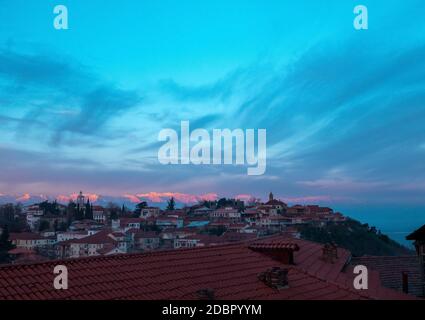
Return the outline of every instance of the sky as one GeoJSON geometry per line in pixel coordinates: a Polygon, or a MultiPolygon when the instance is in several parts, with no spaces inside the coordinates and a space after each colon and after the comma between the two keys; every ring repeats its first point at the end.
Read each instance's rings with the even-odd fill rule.
{"type": "Polygon", "coordinates": [[[135,202],[143,198],[162,200],[174,195],[187,202],[224,196],[246,198],[253,196],[265,198],[271,190],[279,198],[291,203],[321,203],[340,206],[425,204],[425,25],[423,17],[425,2],[421,0],[315,1],[256,1],[123,0],[119,1],[89,0],[0,0],[0,195],[38,194],[67,197],[81,190],[94,195],[124,196],[135,202]],[[267,172],[261,176],[247,176],[244,166],[160,165],[157,156],[159,147],[158,132],[165,128],[177,128],[187,119],[194,128],[267,129],[267,172]],[[354,7],[360,4],[368,6],[369,30],[353,29],[354,7]],[[60,3],[68,7],[69,30],[55,30],[53,8],[60,3]]]}

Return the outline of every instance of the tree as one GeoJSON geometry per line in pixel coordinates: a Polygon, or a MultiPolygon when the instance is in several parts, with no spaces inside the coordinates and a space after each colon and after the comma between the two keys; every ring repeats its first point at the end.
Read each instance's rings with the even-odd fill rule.
{"type": "Polygon", "coordinates": [[[59,215],[60,213],[57,202],[55,201],[51,203],[47,200],[38,204],[39,208],[42,210],[45,215],[50,214],[55,215],[59,215]]]}
{"type": "Polygon", "coordinates": [[[45,220],[41,220],[38,228],[39,232],[42,232],[49,229],[50,227],[50,226],[49,222],[45,220]]]}
{"type": "Polygon", "coordinates": [[[73,220],[76,215],[76,204],[71,200],[68,204],[66,210],[66,214],[69,220],[73,220]]]}
{"type": "Polygon", "coordinates": [[[175,210],[175,201],[173,196],[169,201],[168,199],[167,206],[166,210],[171,211],[175,210]]]}
{"type": "Polygon", "coordinates": [[[115,220],[119,218],[119,214],[120,210],[119,206],[112,202],[109,202],[107,205],[107,210],[109,214],[109,216],[111,220],[115,220]]]}
{"type": "Polygon", "coordinates": [[[2,233],[0,236],[0,263],[9,263],[11,260],[10,256],[8,252],[15,247],[9,239],[9,232],[8,225],[5,225],[2,233]]]}
{"type": "Polygon", "coordinates": [[[93,208],[90,203],[89,199],[88,199],[86,204],[85,207],[85,214],[84,218],[88,220],[93,220],[93,208]]]}
{"type": "Polygon", "coordinates": [[[66,231],[68,227],[68,224],[65,222],[61,222],[58,226],[56,231],[66,231]]]}

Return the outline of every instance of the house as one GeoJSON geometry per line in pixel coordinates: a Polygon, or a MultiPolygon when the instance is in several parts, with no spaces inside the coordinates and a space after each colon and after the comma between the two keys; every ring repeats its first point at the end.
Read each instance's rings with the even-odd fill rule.
{"type": "Polygon", "coordinates": [[[54,238],[48,237],[44,237],[36,233],[25,232],[23,233],[10,233],[10,237],[9,238],[13,245],[14,245],[18,248],[22,248],[30,250],[33,250],[39,247],[45,246],[52,245],[56,243],[56,239],[54,238]]]}
{"type": "Polygon", "coordinates": [[[107,220],[107,217],[105,209],[101,206],[93,206],[93,220],[94,220],[99,223],[104,224],[106,224],[107,220]]]}
{"type": "Polygon", "coordinates": [[[142,209],[141,208],[140,218],[158,217],[160,213],[160,208],[156,207],[146,207],[142,209]]]}
{"type": "Polygon", "coordinates": [[[115,234],[109,230],[103,230],[94,234],[83,238],[77,239],[73,239],[62,242],[57,244],[57,255],[62,258],[68,258],[66,257],[74,258],[100,255],[99,250],[103,249],[107,246],[111,247],[111,245],[116,248],[123,252],[126,252],[128,245],[126,237],[121,237],[121,234],[115,234]]]}
{"type": "Polygon", "coordinates": [[[73,221],[68,229],[71,231],[81,231],[98,230],[102,230],[104,227],[104,225],[93,220],[89,220],[85,219],[86,220],[81,220],[73,221]]]}
{"type": "Polygon", "coordinates": [[[394,299],[407,300],[416,298],[394,290],[386,288],[379,282],[379,273],[369,272],[369,288],[365,290],[356,290],[353,285],[355,276],[352,267],[347,266],[351,258],[350,252],[341,248],[332,247],[332,257],[322,244],[296,239],[289,239],[279,236],[257,240],[178,250],[170,250],[136,254],[127,254],[71,259],[30,264],[17,268],[13,266],[0,267],[0,300],[46,300],[79,299],[111,300],[118,299],[149,300],[285,300],[367,300],[394,299]],[[70,290],[56,290],[52,284],[52,269],[59,264],[77,272],[69,272],[70,290]]]}
{"type": "Polygon", "coordinates": [[[260,215],[260,211],[255,208],[248,208],[250,209],[245,209],[245,211],[241,213],[241,218],[248,223],[252,225],[253,224],[255,224],[260,215]]]}
{"type": "Polygon", "coordinates": [[[57,242],[61,242],[74,239],[80,239],[88,236],[89,235],[90,235],[88,231],[67,231],[63,232],[59,232],[56,234],[57,240],[57,242]]]}
{"type": "Polygon", "coordinates": [[[124,232],[125,232],[131,229],[141,229],[142,225],[144,225],[146,220],[143,218],[122,218],[118,219],[112,220],[112,229],[115,230],[120,230],[124,232]]]}
{"type": "Polygon", "coordinates": [[[162,229],[167,228],[182,228],[184,224],[184,220],[181,218],[177,216],[174,216],[171,215],[167,216],[162,216],[157,218],[156,221],[156,225],[160,228],[162,229]]]}
{"type": "Polygon", "coordinates": [[[163,240],[173,240],[177,238],[182,238],[196,234],[197,234],[197,230],[195,228],[191,228],[185,227],[187,228],[181,228],[177,229],[173,228],[167,228],[162,230],[160,234],[160,238],[163,240]]]}
{"type": "Polygon", "coordinates": [[[291,207],[288,207],[287,210],[287,214],[290,215],[302,215],[306,213],[306,207],[301,205],[295,205],[291,207]]]}
{"type": "Polygon", "coordinates": [[[43,210],[40,209],[38,205],[30,205],[32,206],[24,207],[23,212],[26,216],[26,221],[31,230],[35,230],[37,229],[40,222],[41,218],[44,214],[43,210]]]}
{"type": "Polygon", "coordinates": [[[193,215],[198,216],[208,216],[213,210],[213,209],[203,206],[200,207],[193,210],[193,215]]]}
{"type": "Polygon", "coordinates": [[[319,215],[321,214],[328,215],[333,214],[333,209],[328,207],[319,207],[318,213],[319,215]]]}
{"type": "Polygon", "coordinates": [[[279,200],[275,199],[274,198],[273,193],[270,193],[269,196],[269,201],[264,204],[263,207],[268,207],[273,210],[276,214],[283,214],[286,212],[287,208],[287,204],[279,200]]]}
{"type": "Polygon", "coordinates": [[[209,213],[210,218],[215,220],[220,219],[227,219],[235,221],[237,221],[241,219],[241,214],[238,210],[231,207],[227,207],[222,209],[217,209],[209,213]]]}
{"type": "Polygon", "coordinates": [[[150,250],[154,250],[158,249],[160,244],[160,240],[159,236],[156,232],[152,232],[138,231],[134,236],[134,247],[139,250],[149,251],[150,250]]]}
{"type": "Polygon", "coordinates": [[[244,232],[244,230],[249,228],[249,224],[245,223],[233,223],[235,224],[230,224],[228,227],[228,231],[240,232],[244,232]]]}
{"type": "Polygon", "coordinates": [[[277,230],[281,230],[284,226],[289,225],[293,223],[293,219],[283,216],[277,216],[271,215],[269,216],[264,216],[260,218],[259,223],[260,226],[266,227],[270,229],[277,230]]]}
{"type": "Polygon", "coordinates": [[[121,250],[120,248],[116,247],[112,244],[107,244],[101,249],[97,250],[97,252],[99,255],[108,256],[112,255],[123,254],[127,252],[121,250]]]}
{"type": "Polygon", "coordinates": [[[193,235],[182,238],[178,238],[174,240],[174,249],[188,248],[201,247],[212,245],[216,245],[223,242],[221,238],[217,236],[206,235],[202,234],[195,234],[197,235],[193,235]]]}

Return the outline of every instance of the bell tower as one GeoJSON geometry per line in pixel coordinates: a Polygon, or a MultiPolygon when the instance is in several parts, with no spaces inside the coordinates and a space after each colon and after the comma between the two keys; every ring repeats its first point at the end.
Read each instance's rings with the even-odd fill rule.
{"type": "Polygon", "coordinates": [[[80,209],[84,208],[85,204],[85,198],[82,192],[81,190],[77,198],[76,203],[77,201],[77,207],[78,205],[80,209]]]}

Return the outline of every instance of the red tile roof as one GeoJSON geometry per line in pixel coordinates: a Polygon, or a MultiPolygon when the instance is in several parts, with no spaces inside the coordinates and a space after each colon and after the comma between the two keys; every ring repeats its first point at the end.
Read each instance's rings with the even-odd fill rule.
{"type": "Polygon", "coordinates": [[[288,242],[282,242],[268,243],[264,243],[258,242],[260,243],[255,243],[251,245],[250,244],[250,248],[255,249],[272,249],[274,250],[287,249],[295,251],[299,251],[299,247],[297,244],[288,242]]]}
{"type": "Polygon", "coordinates": [[[12,241],[17,240],[40,240],[47,239],[36,233],[24,232],[22,233],[10,233],[10,237],[8,238],[12,241]]]}
{"type": "Polygon", "coordinates": [[[104,244],[108,243],[116,245],[114,244],[118,243],[112,238],[108,235],[112,233],[111,232],[110,230],[104,230],[93,234],[93,235],[81,238],[72,239],[64,241],[60,243],[61,245],[68,244],[104,244]]]}
{"type": "MultiPolygon", "coordinates": [[[[26,265],[0,267],[0,299],[93,299],[97,300],[110,299],[134,299],[155,300],[198,299],[197,291],[208,288],[214,291],[215,299],[221,300],[238,299],[323,299],[327,300],[346,299],[366,299],[372,297],[366,293],[354,290],[348,285],[336,280],[346,262],[349,255],[345,250],[340,250],[337,263],[329,264],[318,259],[322,246],[314,243],[291,238],[291,243],[296,243],[301,249],[295,256],[295,265],[284,265],[259,252],[249,249],[249,242],[208,247],[137,254],[127,254],[104,257],[83,258],[26,265]],[[259,274],[273,267],[283,267],[288,269],[289,288],[280,290],[273,289],[257,278],[259,274]],[[53,285],[54,276],[53,268],[60,264],[68,266],[69,290],[54,290],[53,285]]],[[[287,239],[280,237],[265,239],[260,243],[284,243],[287,239]]],[[[407,296],[399,294],[399,299],[407,296]]]]}
{"type": "Polygon", "coordinates": [[[408,283],[409,293],[420,297],[423,293],[419,258],[415,255],[411,256],[367,256],[352,258],[351,263],[353,265],[364,265],[379,272],[380,280],[385,287],[402,291],[402,275],[404,271],[408,276],[408,283]]]}

